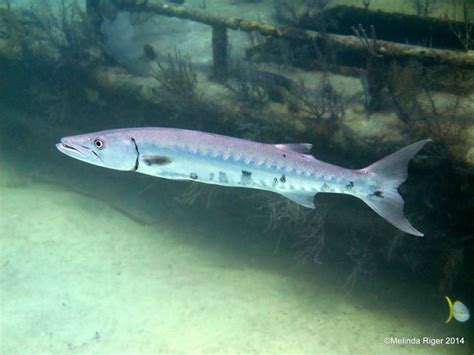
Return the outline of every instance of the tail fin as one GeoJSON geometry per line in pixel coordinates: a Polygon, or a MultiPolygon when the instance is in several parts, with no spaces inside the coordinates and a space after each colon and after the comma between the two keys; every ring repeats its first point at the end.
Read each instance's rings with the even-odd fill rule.
{"type": "Polygon", "coordinates": [[[375,193],[361,198],[368,205],[379,215],[397,228],[409,234],[417,236],[423,236],[423,234],[414,228],[406,218],[403,211],[404,206],[404,202],[398,191],[398,187],[406,180],[409,161],[417,154],[430,139],[426,139],[412,144],[396,152],[391,154],[360,171],[375,174],[381,181],[381,189],[375,193]]]}

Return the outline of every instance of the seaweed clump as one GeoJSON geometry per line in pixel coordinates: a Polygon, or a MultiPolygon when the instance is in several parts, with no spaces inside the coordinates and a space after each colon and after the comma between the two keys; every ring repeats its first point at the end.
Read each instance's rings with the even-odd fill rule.
{"type": "MultiPolygon", "coordinates": [[[[433,70],[429,71],[417,62],[412,61],[403,66],[394,61],[390,66],[387,78],[387,85],[388,91],[398,117],[404,124],[408,135],[416,132],[430,136],[439,142],[446,144],[454,144],[463,136],[464,124],[468,119],[465,103],[463,99],[464,94],[461,87],[456,88],[456,84],[452,89],[453,93],[441,100],[437,97],[434,89],[436,84],[432,77],[434,73],[433,70]]],[[[460,82],[463,74],[458,71],[454,73],[454,80],[460,82]]]]}
{"type": "Polygon", "coordinates": [[[57,9],[53,9],[49,1],[43,0],[37,3],[35,7],[28,11],[24,11],[22,15],[27,19],[25,26],[31,26],[36,29],[39,37],[37,43],[31,38],[26,38],[21,42],[24,53],[24,57],[33,56],[34,48],[39,44],[46,50],[50,51],[49,55],[56,59],[59,57],[59,62],[62,68],[67,68],[69,76],[73,74],[73,78],[79,78],[99,60],[103,58],[104,53],[96,40],[96,32],[87,19],[85,12],[82,10],[76,1],[69,2],[65,0],[61,0],[57,9]]]}
{"type": "Polygon", "coordinates": [[[243,63],[239,61],[234,61],[232,64],[228,79],[226,80],[225,85],[235,96],[237,100],[244,102],[250,107],[262,107],[268,99],[268,97],[264,82],[260,76],[259,78],[258,70],[252,65],[248,63],[243,63]]]}
{"type": "Polygon", "coordinates": [[[281,22],[285,23],[289,23],[294,25],[299,23],[301,19],[309,14],[319,13],[323,11],[329,4],[332,0],[303,0],[299,1],[283,0],[275,0],[274,4],[275,14],[276,19],[281,22]]]}
{"type": "MultiPolygon", "coordinates": [[[[474,17],[471,11],[472,11],[466,0],[461,0],[462,12],[462,24],[457,26],[454,22],[450,22],[450,28],[451,32],[455,35],[465,50],[469,51],[474,48],[474,38],[472,35],[474,28],[474,17]]],[[[454,13],[456,12],[456,3],[453,3],[454,13]]]]}
{"type": "Polygon", "coordinates": [[[4,82],[13,82],[7,90],[5,96],[11,102],[43,114],[51,121],[56,122],[70,117],[71,111],[84,110],[89,109],[86,85],[89,77],[97,65],[106,61],[106,55],[98,43],[95,32],[86,17],[85,13],[76,1],[69,1],[63,0],[54,6],[47,0],[37,1],[30,9],[19,9],[1,10],[0,15],[0,36],[3,40],[1,51],[8,60],[0,63],[5,69],[7,79],[4,82]]]}
{"type": "Polygon", "coordinates": [[[196,87],[197,89],[197,75],[190,59],[183,58],[179,51],[175,50],[174,55],[168,54],[166,64],[165,64],[156,59],[156,66],[153,67],[152,72],[152,76],[158,81],[160,90],[155,93],[158,96],[172,104],[178,108],[182,105],[188,105],[194,103],[197,98],[196,87]]]}
{"type": "Polygon", "coordinates": [[[345,114],[345,104],[341,94],[332,84],[326,71],[322,76],[315,92],[311,93],[302,82],[297,86],[293,94],[302,111],[311,118],[319,122],[325,120],[334,123],[340,123],[345,114]]]}

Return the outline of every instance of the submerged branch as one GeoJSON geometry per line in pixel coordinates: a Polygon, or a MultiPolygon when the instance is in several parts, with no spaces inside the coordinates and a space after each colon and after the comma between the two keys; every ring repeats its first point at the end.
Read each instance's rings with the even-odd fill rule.
{"type": "MultiPolygon", "coordinates": [[[[185,7],[159,3],[149,3],[137,0],[114,0],[118,7],[124,10],[134,12],[142,12],[146,11],[167,16],[190,20],[212,26],[225,27],[229,29],[250,32],[257,31],[263,35],[272,37],[306,41],[311,43],[318,42],[330,47],[335,47],[341,50],[352,51],[363,53],[367,52],[367,45],[356,36],[339,35],[305,30],[293,27],[269,24],[258,21],[245,20],[241,18],[215,16],[203,11],[185,7]]],[[[404,44],[381,40],[377,40],[378,48],[378,54],[382,54],[386,57],[409,59],[414,59],[425,64],[433,65],[442,64],[470,68],[474,68],[474,55],[457,51],[437,49],[404,44]]]]}

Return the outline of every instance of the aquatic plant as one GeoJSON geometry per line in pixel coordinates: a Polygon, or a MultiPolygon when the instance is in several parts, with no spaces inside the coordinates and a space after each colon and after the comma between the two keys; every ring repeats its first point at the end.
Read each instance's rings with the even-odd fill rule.
{"type": "Polygon", "coordinates": [[[166,100],[170,103],[175,103],[178,108],[183,104],[188,104],[196,101],[197,75],[190,59],[184,59],[178,50],[175,50],[174,55],[168,54],[166,64],[164,64],[158,60],[156,60],[156,65],[152,69],[152,76],[158,81],[161,90],[157,93],[162,99],[166,100]]]}
{"type": "Polygon", "coordinates": [[[61,59],[60,61],[65,67],[86,70],[92,63],[96,64],[97,59],[102,54],[94,53],[92,46],[97,45],[95,31],[87,20],[86,15],[76,1],[71,1],[61,0],[56,11],[55,11],[48,0],[42,0],[27,14],[31,21],[43,31],[49,43],[57,52],[61,59]]]}
{"type": "MultiPolygon", "coordinates": [[[[463,133],[464,122],[469,119],[465,109],[466,106],[463,100],[463,89],[455,90],[454,94],[450,96],[446,94],[443,100],[437,99],[433,87],[435,83],[432,77],[432,73],[415,61],[411,61],[403,66],[396,62],[393,62],[388,73],[387,87],[399,119],[405,124],[407,133],[412,134],[416,132],[426,134],[436,140],[445,144],[453,143],[458,140],[463,133]]],[[[459,81],[462,74],[458,72],[454,71],[454,78],[459,81]]]]}
{"type": "MultiPolygon", "coordinates": [[[[450,29],[452,33],[456,36],[462,45],[465,50],[468,51],[474,48],[474,39],[472,36],[474,29],[474,17],[472,13],[471,14],[471,9],[466,0],[461,0],[462,14],[462,25],[458,25],[452,22],[449,22],[450,29]]],[[[456,2],[453,2],[453,12],[456,13],[456,2]]]]}
{"type": "Polygon", "coordinates": [[[2,0],[2,3],[5,7],[7,11],[10,11],[11,9],[12,0],[2,0]]]}
{"type": "Polygon", "coordinates": [[[422,67],[418,62],[410,61],[407,65],[402,66],[395,62],[392,63],[388,74],[388,88],[395,106],[397,114],[400,120],[406,125],[408,129],[412,129],[412,125],[414,124],[413,115],[418,108],[417,96],[419,91],[418,81],[421,77],[422,67]]]}
{"type": "Polygon", "coordinates": [[[448,292],[452,290],[454,283],[458,277],[464,262],[465,248],[450,248],[446,256],[441,272],[441,277],[438,286],[438,290],[441,292],[448,292]]]}
{"type": "Polygon", "coordinates": [[[329,206],[321,204],[318,204],[316,211],[312,211],[301,233],[298,234],[297,239],[293,246],[297,250],[295,258],[302,263],[312,262],[318,264],[322,263],[321,257],[320,257],[325,245],[326,237],[325,221],[329,210],[329,206]]]}
{"type": "Polygon", "coordinates": [[[219,194],[225,193],[225,189],[219,187],[213,186],[203,185],[191,182],[184,192],[175,198],[173,199],[180,204],[188,206],[191,206],[198,202],[204,205],[206,209],[208,209],[219,200],[219,194]]]}
{"type": "Polygon", "coordinates": [[[226,80],[225,85],[236,96],[237,100],[241,101],[252,107],[262,107],[268,99],[268,95],[263,80],[259,77],[258,70],[255,66],[248,62],[244,63],[238,60],[231,61],[228,79],[226,80]]]}
{"type": "Polygon", "coordinates": [[[298,24],[303,15],[310,13],[313,14],[323,11],[332,0],[304,0],[300,1],[282,0],[275,0],[274,3],[275,16],[278,21],[291,23],[298,24]]]}
{"type": "Polygon", "coordinates": [[[373,235],[365,239],[356,236],[352,236],[349,249],[347,255],[353,264],[352,270],[346,278],[342,288],[347,296],[351,294],[359,279],[373,273],[376,268],[376,264],[373,258],[373,254],[370,248],[370,244],[373,238],[373,235]]]}
{"type": "Polygon", "coordinates": [[[240,110],[238,118],[235,122],[235,129],[239,137],[244,138],[249,140],[260,141],[264,141],[266,137],[270,137],[274,136],[275,132],[275,125],[271,121],[258,119],[258,117],[254,117],[256,111],[251,108],[244,107],[240,110]]]}
{"type": "Polygon", "coordinates": [[[295,252],[295,258],[298,262],[303,263],[313,262],[318,264],[322,263],[321,258],[321,254],[325,246],[326,236],[325,222],[329,212],[330,206],[323,203],[318,204],[316,209],[312,210],[296,204],[288,199],[270,196],[256,192],[253,196],[257,202],[260,213],[258,215],[264,217],[267,221],[265,232],[270,232],[273,238],[276,234],[278,238],[275,243],[274,253],[277,253],[284,239],[295,252]]]}
{"type": "Polygon", "coordinates": [[[370,26],[370,38],[367,34],[363,26],[359,24],[358,28],[352,27],[353,32],[366,50],[366,69],[361,72],[361,81],[364,92],[366,109],[370,111],[370,112],[379,110],[382,105],[382,91],[385,85],[386,67],[383,58],[383,47],[380,46],[377,40],[376,32],[374,26],[370,26]]]}
{"type": "Polygon", "coordinates": [[[85,85],[93,69],[99,64],[104,62],[103,52],[97,43],[94,31],[89,24],[80,6],[75,2],[63,0],[58,2],[54,7],[52,2],[41,0],[33,4],[30,9],[13,9],[7,13],[1,13],[0,24],[0,34],[5,40],[3,44],[3,49],[15,62],[16,67],[11,72],[12,80],[16,81],[15,86],[24,85],[21,96],[17,99],[33,103],[25,105],[31,111],[43,113],[48,119],[49,123],[54,124],[70,116],[71,110],[88,109],[85,85]],[[4,27],[6,36],[2,35],[4,27]]]}
{"type": "Polygon", "coordinates": [[[410,6],[415,12],[418,16],[422,16],[425,17],[429,16],[435,11],[442,5],[442,1],[440,0],[407,0],[410,6]]]}
{"type": "Polygon", "coordinates": [[[254,195],[260,202],[258,209],[264,213],[267,217],[268,223],[265,231],[275,231],[284,226],[291,229],[296,228],[300,228],[306,224],[310,210],[291,201],[287,199],[273,196],[271,197],[266,197],[259,193],[254,195]]]}
{"type": "Polygon", "coordinates": [[[375,29],[373,25],[370,26],[371,36],[369,37],[364,27],[360,23],[357,28],[353,26],[351,28],[353,32],[358,39],[367,50],[370,55],[376,57],[383,57],[380,53],[380,47],[378,43],[375,29]]]}
{"type": "Polygon", "coordinates": [[[319,121],[323,120],[327,120],[335,122],[339,122],[345,116],[345,105],[341,93],[336,90],[330,81],[328,73],[324,72],[321,78],[318,86],[316,92],[312,93],[306,88],[303,82],[298,85],[293,92],[296,100],[300,103],[299,108],[310,117],[319,121]]]}

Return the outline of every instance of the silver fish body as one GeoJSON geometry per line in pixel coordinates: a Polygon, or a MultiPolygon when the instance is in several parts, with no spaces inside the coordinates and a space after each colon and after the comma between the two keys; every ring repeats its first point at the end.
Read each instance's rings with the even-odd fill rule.
{"type": "Polygon", "coordinates": [[[56,146],[62,152],[77,159],[93,164],[119,170],[128,170],[159,177],[177,180],[190,180],[211,184],[233,187],[243,187],[276,192],[306,207],[314,208],[314,197],[316,193],[325,192],[350,194],[362,199],[380,215],[398,228],[408,233],[420,236],[423,235],[413,227],[403,215],[403,201],[397,190],[398,186],[406,179],[408,162],[423,146],[428,140],[415,143],[399,151],[364,169],[353,170],[322,162],[310,155],[311,144],[266,144],[204,132],[169,128],[133,128],[111,130],[63,138],[56,146]]]}

